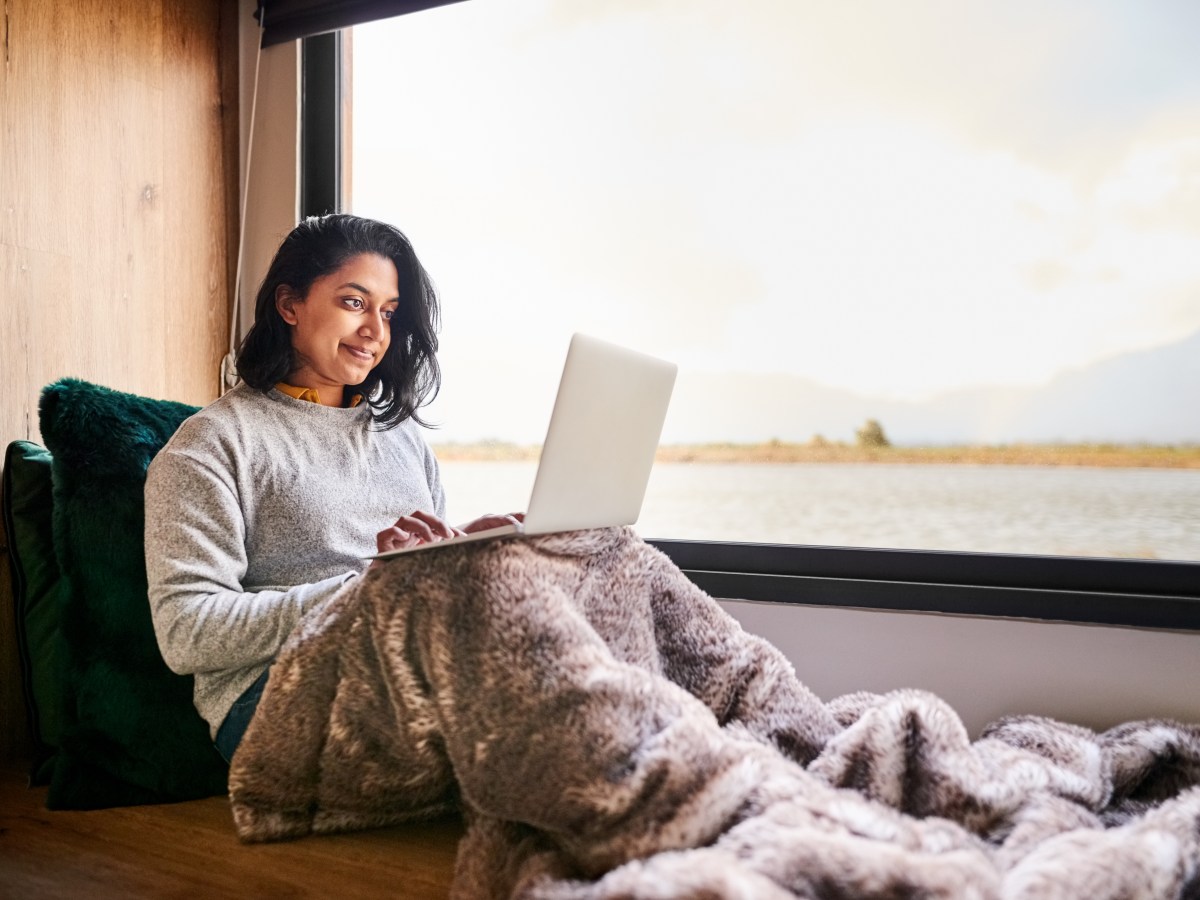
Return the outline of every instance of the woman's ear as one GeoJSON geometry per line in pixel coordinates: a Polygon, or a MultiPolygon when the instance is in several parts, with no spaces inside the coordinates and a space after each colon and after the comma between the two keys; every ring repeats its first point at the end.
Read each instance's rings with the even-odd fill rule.
{"type": "Polygon", "coordinates": [[[275,306],[282,319],[289,325],[297,325],[297,318],[294,308],[295,304],[302,301],[290,286],[282,284],[277,287],[275,294],[275,306]]]}

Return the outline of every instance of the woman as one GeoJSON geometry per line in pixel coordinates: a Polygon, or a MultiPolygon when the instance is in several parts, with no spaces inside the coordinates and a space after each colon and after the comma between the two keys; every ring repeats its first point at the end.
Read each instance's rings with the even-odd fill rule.
{"type": "MultiPolygon", "coordinates": [[[[942,701],[916,691],[850,696],[826,705],[801,684],[779,650],[746,632],[660,553],[624,529],[598,529],[414,555],[366,570],[366,554],[450,536],[436,460],[418,431],[420,406],[438,389],[435,293],[406,239],[392,227],[347,215],[302,222],[284,241],[257,296],[256,321],[237,358],[244,384],[187,420],[150,466],[146,488],[146,556],[154,627],[165,659],[175,671],[195,674],[195,702],[230,766],[230,801],[239,837],[260,840],[383,824],[458,807],[468,823],[456,865],[454,891],[461,897],[808,896],[998,896],[1005,869],[1040,839],[1074,829],[1080,864],[1108,888],[1108,872],[1141,870],[1147,846],[1127,839],[1113,870],[1092,865],[1113,852],[1087,796],[1118,796],[1095,736],[1085,729],[1018,720],[970,747],[961,723],[942,701]],[[909,817],[840,788],[847,785],[925,819],[909,817]]],[[[1196,872],[1194,792],[1158,812],[1176,817],[1168,840],[1160,816],[1147,824],[1165,879],[1196,872]]],[[[1170,753],[1194,739],[1182,726],[1151,722],[1147,734],[1170,753]]],[[[1090,898],[1100,890],[1048,855],[1046,868],[1090,898]]],[[[517,517],[487,515],[460,528],[470,533],[517,517]]],[[[1115,758],[1145,760],[1147,743],[1127,753],[1119,735],[1115,758]]]]}
{"type": "Polygon", "coordinates": [[[146,487],[146,557],[153,622],[164,659],[175,672],[195,674],[194,699],[230,769],[230,801],[240,838],[258,840],[387,823],[459,807],[472,823],[462,845],[455,886],[460,896],[507,896],[529,864],[540,871],[548,845],[567,855],[550,868],[596,873],[657,851],[705,843],[758,802],[759,785],[780,765],[791,785],[799,762],[811,760],[837,728],[832,714],[800,683],[779,651],[745,631],[666,558],[627,529],[599,529],[480,544],[366,566],[364,556],[495,526],[521,517],[486,515],[457,529],[445,524],[445,502],[436,460],[419,433],[419,408],[438,388],[435,293],[405,237],[389,225],[340,215],[304,221],[284,240],[258,293],[255,322],[238,355],[238,369],[245,383],[187,420],[150,465],[146,487]],[[541,829],[551,845],[523,838],[526,826],[541,829]]]}
{"type": "Polygon", "coordinates": [[[333,215],[301,222],[283,241],[258,292],[254,323],[239,352],[236,366],[244,383],[187,420],[149,467],[146,489],[146,551],[153,623],[164,658],[173,671],[195,675],[195,703],[225,760],[231,759],[259,700],[272,659],[301,617],[365,570],[365,555],[504,524],[520,517],[487,515],[455,529],[444,522],[445,500],[436,459],[420,434],[419,408],[438,391],[441,377],[436,358],[439,309],[435,290],[404,235],[390,225],[347,215],[333,215]]]}

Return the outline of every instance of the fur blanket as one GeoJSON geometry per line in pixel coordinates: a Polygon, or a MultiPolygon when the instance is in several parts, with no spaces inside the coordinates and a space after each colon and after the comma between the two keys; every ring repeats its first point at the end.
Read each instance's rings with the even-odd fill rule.
{"type": "Polygon", "coordinates": [[[454,896],[464,898],[1055,898],[1200,898],[1200,728],[1162,721],[1127,724],[1102,734],[1039,717],[1001,719],[972,743],[955,712],[930,693],[857,694],[823,703],[799,682],[789,662],[767,642],[749,634],[660,554],[624,528],[471,545],[402,557],[376,568],[305,619],[277,660],[259,708],[230,769],[230,796],[239,837],[254,842],[379,825],[461,809],[467,824],[456,864],[454,896]]]}

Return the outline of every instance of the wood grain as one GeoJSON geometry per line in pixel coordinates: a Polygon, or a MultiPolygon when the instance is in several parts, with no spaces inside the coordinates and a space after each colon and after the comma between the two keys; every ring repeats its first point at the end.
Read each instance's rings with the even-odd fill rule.
{"type": "Polygon", "coordinates": [[[292,842],[244,846],[235,836],[227,799],[219,797],[184,803],[90,811],[49,811],[44,808],[45,789],[26,789],[19,771],[8,769],[0,777],[0,897],[47,897],[136,898],[200,896],[239,897],[310,897],[400,896],[422,900],[447,898],[462,824],[453,818],[344,835],[312,837],[292,842]]]}
{"type": "Polygon", "coordinates": [[[200,404],[216,397],[218,365],[227,340],[229,259],[236,205],[229,202],[230,178],[236,179],[236,144],[229,133],[237,66],[229,62],[230,0],[131,0],[84,5],[70,0],[5,0],[6,32],[0,98],[0,281],[3,329],[0,378],[6,389],[0,413],[0,443],[19,438],[40,440],[36,419],[37,396],[44,384],[70,374],[123,390],[200,404]]]}
{"type": "MultiPolygon", "coordinates": [[[[0,415],[0,448],[16,438],[42,442],[36,414],[41,388],[68,375],[142,395],[205,404],[217,396],[219,363],[227,342],[232,253],[237,236],[237,0],[112,0],[86,4],[73,0],[4,0],[0,76],[0,415]]],[[[0,639],[0,750],[9,758],[24,741],[24,710],[12,702],[17,671],[12,630],[6,626],[0,639]]],[[[11,609],[6,567],[0,601],[11,609]]]]}

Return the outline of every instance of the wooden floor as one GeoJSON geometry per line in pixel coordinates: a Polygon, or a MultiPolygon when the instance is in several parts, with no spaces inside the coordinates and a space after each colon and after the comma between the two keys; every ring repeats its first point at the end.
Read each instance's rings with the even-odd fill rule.
{"type": "Polygon", "coordinates": [[[224,897],[364,897],[447,898],[457,843],[463,828],[455,819],[274,844],[243,845],[236,839],[227,799],[220,797],[184,803],[78,812],[45,810],[45,788],[29,788],[19,763],[0,767],[0,898],[81,897],[95,898],[224,897]]]}

